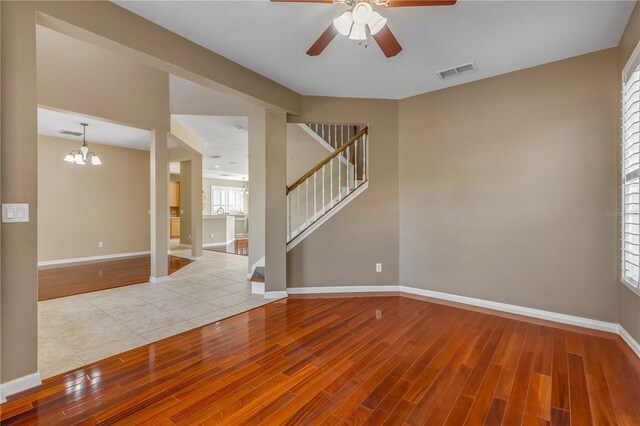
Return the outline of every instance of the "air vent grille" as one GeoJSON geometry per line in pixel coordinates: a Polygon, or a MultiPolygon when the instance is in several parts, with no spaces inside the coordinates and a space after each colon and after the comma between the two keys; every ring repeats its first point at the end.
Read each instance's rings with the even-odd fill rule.
{"type": "Polygon", "coordinates": [[[78,132],[72,131],[64,130],[59,132],[62,133],[60,134],[75,136],[82,136],[82,132],[78,132]]]}
{"type": "Polygon", "coordinates": [[[436,72],[439,77],[444,80],[452,78],[464,74],[475,72],[478,70],[474,62],[461,65],[448,69],[436,72]]]}

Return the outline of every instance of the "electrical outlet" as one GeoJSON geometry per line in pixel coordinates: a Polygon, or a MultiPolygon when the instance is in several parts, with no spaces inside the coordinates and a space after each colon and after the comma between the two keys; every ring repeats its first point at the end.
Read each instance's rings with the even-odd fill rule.
{"type": "Polygon", "coordinates": [[[376,263],[376,272],[382,272],[382,263],[376,263]]]}
{"type": "Polygon", "coordinates": [[[99,248],[103,248],[103,242],[98,242],[98,246],[99,248]]]}
{"type": "Polygon", "coordinates": [[[214,235],[212,232],[210,235],[210,238],[213,238],[214,236],[214,235]]]}

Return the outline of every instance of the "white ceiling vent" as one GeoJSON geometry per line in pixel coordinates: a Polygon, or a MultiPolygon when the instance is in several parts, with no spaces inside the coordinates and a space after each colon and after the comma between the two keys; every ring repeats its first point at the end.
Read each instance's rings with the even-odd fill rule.
{"type": "Polygon", "coordinates": [[[471,62],[466,64],[461,65],[448,69],[436,72],[439,77],[444,80],[456,77],[457,76],[473,72],[477,72],[478,70],[475,62],[471,62]]]}

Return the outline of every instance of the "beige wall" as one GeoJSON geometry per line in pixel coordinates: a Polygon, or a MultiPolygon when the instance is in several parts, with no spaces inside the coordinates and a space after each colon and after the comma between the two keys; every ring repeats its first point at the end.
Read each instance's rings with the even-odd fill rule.
{"type": "Polygon", "coordinates": [[[62,161],[64,155],[79,146],[78,142],[64,139],[40,136],[38,142],[38,261],[46,261],[145,251],[149,251],[149,152],[117,147],[90,142],[91,149],[98,153],[103,163],[96,167],[84,167],[62,161]],[[100,240],[104,245],[102,249],[97,246],[100,240]]]}
{"type": "MultiPolygon", "coordinates": [[[[2,200],[6,203],[29,203],[31,222],[16,224],[2,224],[1,241],[1,302],[0,335],[2,339],[2,365],[0,369],[0,383],[34,373],[37,369],[37,228],[35,219],[37,215],[37,98],[35,20],[33,11],[21,7],[7,8],[7,2],[0,2],[2,22],[0,26],[2,32],[1,89],[2,93],[0,113],[2,117],[1,138],[2,200]]],[[[23,3],[10,3],[19,6],[23,3]]]]}
{"type": "MultiPolygon", "coordinates": [[[[2,162],[2,193],[4,203],[29,203],[32,220],[28,223],[2,225],[1,257],[2,304],[1,315],[2,361],[0,382],[4,382],[33,373],[37,370],[37,190],[37,117],[38,93],[36,37],[36,23],[96,45],[158,69],[195,80],[208,87],[224,90],[266,107],[273,107],[299,113],[302,99],[300,95],[117,6],[110,2],[76,1],[35,2],[1,2],[2,60],[1,78],[2,162]]],[[[153,118],[152,122],[165,124],[163,129],[159,124],[151,133],[160,141],[152,144],[151,157],[156,159],[150,175],[161,177],[161,182],[154,180],[152,190],[159,198],[150,200],[152,205],[166,207],[168,177],[163,168],[166,163],[165,135],[169,128],[168,77],[167,84],[150,94],[146,101],[166,108],[166,116],[153,118]]],[[[99,99],[85,98],[86,103],[100,106],[100,112],[93,114],[129,125],[140,126],[137,113],[145,115],[147,111],[131,111],[131,116],[125,117],[107,106],[122,107],[122,103],[113,98],[99,99]]],[[[162,209],[152,221],[160,242],[151,246],[160,252],[168,230],[168,212],[162,209]]],[[[69,69],[82,63],[80,56],[68,64],[69,69]]],[[[78,86],[66,85],[72,89],[63,96],[78,92],[78,86]]],[[[152,263],[154,277],[163,267],[152,263]]],[[[82,107],[63,107],[86,114],[82,107]]],[[[265,191],[250,191],[257,196],[265,191]]],[[[99,92],[109,96],[109,89],[99,92]]],[[[48,99],[48,106],[58,105],[48,99]]],[[[260,243],[256,238],[251,246],[260,243]]]]}
{"type": "Polygon", "coordinates": [[[398,102],[391,100],[353,99],[318,97],[305,97],[303,103],[303,115],[294,119],[301,122],[340,123],[364,123],[369,125],[369,188],[289,252],[287,258],[287,287],[304,287],[334,285],[398,285],[398,227],[399,215],[398,192],[398,102]],[[375,263],[383,263],[383,272],[375,273],[375,263]]]}
{"type": "Polygon", "coordinates": [[[617,216],[606,214],[617,210],[616,158],[617,142],[617,50],[614,48],[406,99],[400,102],[400,281],[404,285],[609,321],[618,322],[618,309],[616,284],[617,216]]]}
{"type": "Polygon", "coordinates": [[[296,123],[291,123],[287,125],[287,185],[290,185],[331,153],[321,145],[314,139],[296,123]]]}
{"type": "Polygon", "coordinates": [[[158,69],[196,82],[203,85],[238,97],[261,106],[297,113],[301,110],[302,96],[295,92],[226,58],[159,26],[108,1],[48,1],[14,2],[27,4],[13,7],[31,15],[30,20],[37,18],[38,23],[45,26],[129,57],[158,69]]]}
{"type": "Polygon", "coordinates": [[[168,80],[167,74],[131,60],[120,54],[116,54],[38,25],[37,32],[38,94],[39,105],[85,114],[140,128],[149,129],[158,128],[169,129],[168,80]]]}
{"type": "MultiPolygon", "coordinates": [[[[616,142],[610,140],[619,123],[616,119],[618,86],[610,87],[611,78],[619,80],[614,53],[606,51],[402,101],[400,120],[411,125],[398,130],[398,101],[356,100],[301,96],[109,2],[0,2],[2,41],[1,75],[2,201],[30,203],[32,218],[37,218],[37,131],[36,22],[210,87],[237,94],[264,107],[290,111],[309,121],[369,123],[371,132],[370,188],[288,254],[288,286],[412,284],[399,278],[399,228],[402,224],[402,277],[426,287],[615,321],[618,302],[615,294],[617,263],[611,254],[616,250],[615,218],[603,218],[604,209],[616,209],[616,142]],[[451,254],[461,255],[456,265],[465,265],[470,277],[455,275],[446,267],[451,254]],[[527,238],[514,239],[506,235],[508,230],[521,231],[526,224],[527,238]],[[399,149],[402,153],[402,204],[399,200],[399,149]],[[493,201],[493,212],[483,211],[483,196],[493,201]],[[384,272],[374,273],[374,262],[383,262],[384,272]],[[513,207],[513,198],[524,201],[520,207],[513,207]],[[511,194],[508,198],[497,192],[496,187],[511,194]],[[510,249],[523,249],[517,257],[510,249]],[[419,257],[412,249],[424,249],[419,257]],[[443,202],[437,209],[431,201],[443,202]],[[404,143],[398,148],[398,134],[404,143]]],[[[37,219],[27,223],[2,225],[1,241],[2,317],[2,382],[33,373],[37,367],[37,219]]],[[[264,159],[267,153],[263,140],[253,145],[251,135],[265,135],[264,109],[249,115],[250,148],[251,162],[252,231],[268,225],[263,215],[253,214],[266,198],[264,159]]],[[[103,107],[97,115],[131,125],[142,121],[132,110],[130,118],[103,107]]],[[[167,91],[161,88],[146,101],[168,106],[167,91]]],[[[102,104],[94,98],[90,104],[121,106],[117,99],[102,104]]],[[[252,238],[252,250],[265,242],[252,238]]],[[[277,194],[278,212],[283,208],[277,194]]]]}
{"type": "MultiPolygon", "coordinates": [[[[631,336],[638,342],[640,342],[640,296],[635,293],[623,284],[618,284],[619,294],[619,319],[620,323],[631,336]]],[[[640,2],[636,2],[636,5],[621,39],[618,51],[618,76],[621,80],[621,73],[632,53],[640,41],[640,2]]],[[[620,171],[618,168],[618,179],[620,176],[620,171]]],[[[618,134],[618,142],[620,139],[620,134],[618,134]]],[[[618,256],[618,262],[621,260],[618,256]]],[[[619,114],[617,119],[620,120],[619,114]]],[[[620,153],[619,147],[617,152],[620,153]]],[[[619,91],[622,89],[620,85],[619,91]]]]}

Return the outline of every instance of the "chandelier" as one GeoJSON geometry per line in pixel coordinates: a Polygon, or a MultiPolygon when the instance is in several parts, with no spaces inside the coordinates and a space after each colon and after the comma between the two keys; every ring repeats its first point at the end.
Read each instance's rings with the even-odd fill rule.
{"type": "Polygon", "coordinates": [[[80,123],[83,128],[83,140],[80,149],[71,151],[64,159],[64,161],[81,165],[91,164],[92,165],[100,165],[102,164],[98,156],[94,152],[89,150],[86,140],[86,127],[89,125],[86,123],[80,123]]]}

